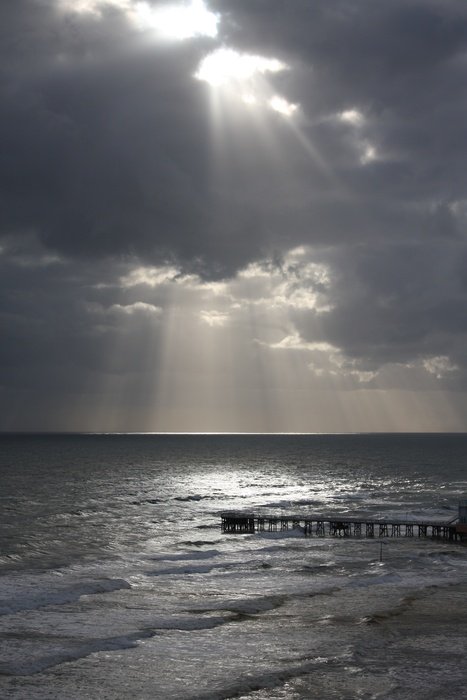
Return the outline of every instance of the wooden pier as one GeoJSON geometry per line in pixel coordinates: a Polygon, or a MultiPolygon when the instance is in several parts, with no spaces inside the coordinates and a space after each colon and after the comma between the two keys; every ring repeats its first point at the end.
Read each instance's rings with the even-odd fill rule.
{"type": "Polygon", "coordinates": [[[221,526],[224,533],[245,533],[285,531],[291,529],[299,529],[306,536],[369,537],[430,537],[453,541],[463,540],[467,535],[467,528],[454,522],[444,522],[390,519],[380,519],[349,517],[337,515],[267,515],[237,511],[221,512],[221,526]]]}

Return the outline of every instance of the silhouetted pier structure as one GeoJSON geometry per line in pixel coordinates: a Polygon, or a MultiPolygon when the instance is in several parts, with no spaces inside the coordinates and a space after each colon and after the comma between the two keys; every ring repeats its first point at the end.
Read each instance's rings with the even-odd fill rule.
{"type": "Polygon", "coordinates": [[[449,522],[430,521],[402,519],[377,519],[366,517],[351,517],[336,515],[267,515],[237,511],[221,512],[221,526],[223,531],[227,533],[245,533],[285,531],[291,529],[300,529],[305,536],[323,536],[327,535],[345,537],[430,537],[453,541],[460,540],[467,536],[467,528],[461,524],[457,523],[457,517],[449,522]]]}

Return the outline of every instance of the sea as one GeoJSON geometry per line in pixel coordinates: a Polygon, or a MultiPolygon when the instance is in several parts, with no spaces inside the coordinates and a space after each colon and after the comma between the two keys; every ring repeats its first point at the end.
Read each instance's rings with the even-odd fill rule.
{"type": "Polygon", "coordinates": [[[467,498],[467,434],[258,435],[254,434],[4,434],[0,436],[1,523],[0,540],[0,697],[13,699],[186,700],[336,699],[457,700],[467,697],[467,548],[465,544],[422,537],[385,538],[306,536],[300,528],[285,531],[235,534],[221,532],[221,511],[244,510],[264,514],[321,514],[446,521],[456,518],[459,500],[467,498]]]}

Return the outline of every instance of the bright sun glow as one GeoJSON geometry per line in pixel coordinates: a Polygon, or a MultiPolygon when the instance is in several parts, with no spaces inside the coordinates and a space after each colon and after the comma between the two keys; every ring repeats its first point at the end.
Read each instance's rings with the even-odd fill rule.
{"type": "Polygon", "coordinates": [[[360,126],[364,123],[364,118],[363,114],[359,111],[355,109],[350,109],[342,112],[339,115],[340,120],[348,123],[354,126],[360,126]]]}
{"type": "Polygon", "coordinates": [[[120,10],[142,30],[154,30],[162,37],[169,39],[183,40],[199,36],[216,37],[218,32],[219,15],[209,11],[202,0],[194,0],[180,4],[167,4],[162,7],[155,8],[148,2],[143,1],[134,3],[130,0],[57,0],[59,7],[68,12],[93,14],[100,17],[104,9],[111,7],[120,10]]]}
{"type": "Polygon", "coordinates": [[[202,0],[193,0],[189,4],[177,5],[170,5],[154,10],[148,2],[137,2],[135,12],[136,20],[141,29],[154,29],[161,35],[167,38],[183,40],[198,36],[216,37],[218,29],[219,16],[208,10],[202,0]]]}
{"type": "Polygon", "coordinates": [[[275,73],[289,69],[287,65],[277,59],[258,55],[241,53],[232,49],[222,48],[211,53],[202,60],[194,77],[209,84],[212,88],[221,88],[227,91],[231,96],[235,96],[248,106],[258,106],[270,109],[286,117],[290,117],[297,110],[298,106],[287,101],[284,97],[274,94],[265,77],[266,73],[275,73]]]}
{"type": "Polygon", "coordinates": [[[278,95],[274,95],[269,101],[269,106],[275,111],[285,116],[291,116],[297,109],[298,105],[287,102],[288,101],[278,95]]]}
{"type": "Polygon", "coordinates": [[[252,79],[259,74],[264,74],[268,72],[277,72],[286,69],[286,65],[274,58],[268,58],[256,55],[242,54],[234,50],[225,48],[214,51],[204,58],[201,62],[195,77],[208,83],[213,86],[218,86],[225,85],[229,83],[244,83],[252,79]]]}

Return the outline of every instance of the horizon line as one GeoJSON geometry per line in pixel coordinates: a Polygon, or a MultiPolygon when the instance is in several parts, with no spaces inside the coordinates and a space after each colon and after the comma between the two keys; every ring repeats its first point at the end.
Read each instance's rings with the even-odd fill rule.
{"type": "Polygon", "coordinates": [[[467,435],[467,430],[447,431],[396,431],[392,430],[366,431],[318,431],[314,432],[296,431],[184,431],[103,431],[81,430],[0,430],[0,435],[60,435],[117,436],[135,435],[150,436],[269,436],[336,436],[343,435],[347,436],[368,435],[467,435]]]}

